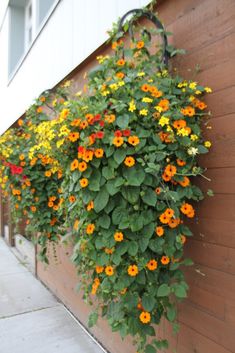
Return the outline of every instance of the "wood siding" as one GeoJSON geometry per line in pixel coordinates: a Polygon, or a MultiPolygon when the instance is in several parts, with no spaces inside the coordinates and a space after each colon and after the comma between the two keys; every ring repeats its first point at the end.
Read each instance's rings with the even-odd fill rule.
{"type": "MultiPolygon", "coordinates": [[[[200,72],[194,79],[204,85],[212,87],[213,93],[208,96],[207,103],[212,113],[211,125],[213,129],[205,129],[205,135],[207,139],[212,141],[211,153],[201,159],[201,164],[208,168],[206,176],[212,179],[210,183],[203,179],[197,181],[204,191],[211,187],[214,191],[216,196],[207,199],[197,208],[197,219],[191,223],[195,235],[186,245],[187,253],[194,261],[196,265],[186,271],[187,280],[190,286],[189,297],[179,307],[179,321],[181,325],[181,330],[177,336],[172,336],[169,324],[165,321],[159,330],[159,336],[167,336],[172,344],[168,352],[189,353],[235,353],[235,170],[235,0],[166,0],[159,3],[156,9],[167,30],[173,32],[170,42],[179,48],[187,49],[187,54],[174,60],[174,64],[186,78],[192,77],[193,70],[196,65],[200,65],[200,72]]],[[[40,262],[37,267],[38,275],[73,312],[86,326],[88,309],[74,290],[78,281],[76,275],[75,270],[68,260],[68,254],[62,249],[58,249],[58,264],[53,263],[45,269],[40,262]]],[[[98,327],[91,331],[111,353],[135,352],[129,339],[122,343],[118,335],[112,333],[105,322],[100,321],[98,327]]],[[[75,81],[77,90],[84,85],[83,77],[84,73],[96,65],[95,54],[91,57],[72,74],[75,81]]],[[[109,49],[102,47],[99,53],[108,53],[109,49]]]]}

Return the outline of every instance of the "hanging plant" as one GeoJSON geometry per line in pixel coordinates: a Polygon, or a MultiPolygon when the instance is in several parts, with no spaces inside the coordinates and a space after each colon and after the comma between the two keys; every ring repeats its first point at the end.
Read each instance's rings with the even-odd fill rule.
{"type": "Polygon", "coordinates": [[[57,241],[63,221],[65,228],[70,227],[75,236],[73,260],[78,270],[85,300],[93,303],[95,309],[89,320],[90,327],[95,324],[99,315],[107,319],[113,331],[118,331],[123,338],[128,335],[133,336],[139,353],[153,353],[167,345],[166,341],[157,340],[156,329],[163,317],[176,325],[176,302],[187,296],[188,285],[185,281],[182,267],[193,263],[184,256],[184,244],[192,234],[186,222],[195,217],[195,202],[203,199],[203,194],[194,181],[196,176],[203,176],[204,170],[198,164],[197,155],[207,153],[212,143],[203,140],[202,129],[208,116],[202,96],[211,92],[211,88],[201,86],[196,82],[184,79],[167,69],[168,58],[179,52],[167,44],[167,38],[160,22],[152,13],[137,10],[137,15],[143,15],[154,22],[158,30],[144,30],[138,39],[134,38],[130,24],[131,43],[124,44],[120,30],[112,34],[113,55],[98,57],[99,66],[90,73],[86,92],[81,97],[79,92],[72,100],[63,95],[63,101],[54,101],[55,119],[50,122],[41,105],[42,99],[36,102],[29,112],[28,122],[21,126],[23,140],[29,133],[31,144],[27,146],[18,140],[16,151],[8,132],[0,141],[2,161],[1,174],[1,187],[11,191],[11,184],[23,185],[21,173],[10,173],[12,167],[3,163],[13,163],[16,167],[22,153],[25,161],[24,173],[39,194],[37,210],[32,209],[31,198],[25,194],[21,209],[25,208],[37,231],[42,232],[38,242],[42,245],[42,259],[46,261],[46,245],[49,240],[57,241]],[[163,40],[156,53],[152,53],[151,36],[159,33],[163,40]],[[53,208],[59,199],[60,207],[53,208]],[[58,179],[58,170],[63,177],[58,179]],[[58,222],[50,223],[55,217],[58,222]],[[37,118],[42,122],[37,125],[37,118]]]}
{"type": "MultiPolygon", "coordinates": [[[[155,31],[164,38],[163,46],[155,53],[150,55],[151,35],[145,30],[138,40],[132,39],[131,43],[126,47],[118,34],[111,45],[115,53],[110,56],[98,56],[99,66],[89,74],[88,94],[80,108],[72,100],[68,105],[71,113],[77,107],[76,114],[70,114],[67,123],[74,127],[74,131],[79,131],[80,139],[73,144],[76,148],[76,153],[68,155],[71,159],[63,182],[64,204],[68,225],[72,225],[77,237],[73,259],[81,278],[84,297],[89,302],[91,297],[97,309],[90,317],[89,326],[95,325],[99,314],[107,319],[113,331],[118,331],[123,338],[128,335],[134,336],[138,352],[151,353],[167,345],[166,341],[159,341],[155,336],[156,329],[163,317],[176,324],[176,301],[186,297],[188,288],[182,270],[183,266],[192,264],[192,260],[184,258],[184,245],[192,233],[186,222],[195,216],[195,202],[203,199],[202,191],[194,184],[194,177],[202,176],[203,170],[198,164],[197,156],[208,152],[211,143],[202,139],[202,127],[208,115],[207,108],[201,97],[207,92],[211,92],[210,88],[200,86],[197,82],[187,81],[166,69],[167,55],[174,55],[178,52],[166,44],[166,36],[162,29],[155,31]]],[[[154,15],[148,13],[148,18],[155,19],[154,15]]]]}

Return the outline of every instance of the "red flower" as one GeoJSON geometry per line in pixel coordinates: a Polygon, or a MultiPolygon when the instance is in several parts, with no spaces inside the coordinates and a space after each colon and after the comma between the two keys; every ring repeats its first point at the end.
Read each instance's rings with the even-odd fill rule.
{"type": "Polygon", "coordinates": [[[99,114],[98,114],[94,116],[94,121],[99,121],[101,119],[101,115],[99,114]]]}
{"type": "Polygon", "coordinates": [[[120,130],[116,130],[114,133],[115,137],[121,137],[122,136],[122,132],[120,130]]]}
{"type": "Polygon", "coordinates": [[[101,139],[104,137],[104,132],[102,131],[98,131],[96,134],[96,138],[101,139]]]}
{"type": "Polygon", "coordinates": [[[126,130],[123,130],[123,136],[127,136],[126,137],[130,136],[131,132],[132,131],[128,129],[124,129],[126,130]]]}
{"type": "Polygon", "coordinates": [[[85,149],[83,146],[79,146],[78,149],[79,154],[80,153],[84,153],[85,149]]]}
{"type": "Polygon", "coordinates": [[[99,125],[102,127],[104,127],[104,123],[105,124],[103,120],[101,121],[99,121],[99,125]]]}

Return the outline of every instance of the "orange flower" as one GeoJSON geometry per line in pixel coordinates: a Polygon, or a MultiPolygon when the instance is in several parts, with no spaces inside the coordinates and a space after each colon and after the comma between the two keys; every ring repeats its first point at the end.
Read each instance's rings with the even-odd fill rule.
{"type": "Polygon", "coordinates": [[[179,120],[175,120],[173,124],[173,127],[177,129],[180,129],[186,127],[186,121],[181,119],[179,120]]]}
{"type": "Polygon", "coordinates": [[[181,181],[179,181],[179,184],[183,187],[187,187],[190,183],[190,181],[188,177],[186,176],[183,177],[185,178],[181,181]]]}
{"type": "Polygon", "coordinates": [[[37,208],[35,206],[31,206],[31,210],[32,212],[36,212],[37,208]]]}
{"type": "Polygon", "coordinates": [[[114,248],[106,248],[104,249],[105,253],[110,255],[114,252],[114,248]]]}
{"type": "Polygon", "coordinates": [[[120,242],[123,241],[124,236],[122,232],[117,232],[114,234],[114,238],[116,242],[120,242]]]}
{"type": "Polygon", "coordinates": [[[46,177],[50,177],[52,175],[51,171],[47,170],[49,171],[47,171],[44,173],[46,177]]]}
{"type": "Polygon", "coordinates": [[[54,203],[51,201],[48,202],[48,207],[51,208],[54,206],[54,203]]]}
{"type": "Polygon", "coordinates": [[[129,275],[133,277],[137,275],[138,275],[139,271],[138,272],[138,267],[135,265],[131,265],[128,267],[128,271],[127,271],[129,275]]]}
{"type": "Polygon", "coordinates": [[[170,218],[164,213],[162,214],[161,214],[159,218],[161,222],[161,223],[166,224],[170,221],[170,218]]]}
{"type": "Polygon", "coordinates": [[[70,125],[73,126],[79,126],[81,122],[81,119],[74,119],[71,123],[70,125]]]}
{"type": "Polygon", "coordinates": [[[26,157],[22,154],[20,154],[19,158],[22,162],[25,158],[26,157]]]}
{"type": "Polygon", "coordinates": [[[76,232],[78,229],[78,228],[80,221],[77,219],[76,219],[73,226],[73,228],[76,232]]]}
{"type": "Polygon", "coordinates": [[[112,276],[114,274],[114,270],[112,266],[108,266],[105,268],[105,272],[107,276],[112,276]]]}
{"type": "Polygon", "coordinates": [[[130,157],[126,157],[124,161],[124,163],[127,167],[131,167],[135,165],[135,159],[133,157],[129,156],[130,157]]]}
{"type": "Polygon", "coordinates": [[[161,187],[157,187],[155,190],[156,194],[160,195],[158,194],[160,194],[162,190],[161,187]]]}
{"type": "Polygon", "coordinates": [[[167,217],[172,218],[174,214],[174,210],[170,208],[167,208],[164,213],[165,213],[167,217]]]}
{"type": "Polygon", "coordinates": [[[187,215],[188,218],[193,218],[195,215],[195,211],[193,208],[187,215]]]}
{"type": "Polygon", "coordinates": [[[86,232],[88,235],[93,234],[93,233],[95,229],[95,225],[91,223],[89,224],[88,224],[86,228],[86,232]]]}
{"type": "Polygon", "coordinates": [[[163,92],[162,91],[158,91],[157,89],[155,90],[151,90],[151,94],[153,97],[160,98],[163,94],[163,92]]]}
{"type": "Polygon", "coordinates": [[[19,119],[17,123],[18,123],[19,126],[22,126],[23,124],[24,123],[22,119],[19,119]]]}
{"type": "Polygon", "coordinates": [[[140,315],[139,316],[140,321],[144,324],[146,324],[150,322],[151,320],[151,316],[149,312],[142,311],[140,315]]]}
{"type": "Polygon", "coordinates": [[[94,209],[94,202],[92,201],[90,201],[87,206],[87,211],[92,211],[90,210],[94,209]]]}
{"type": "Polygon", "coordinates": [[[151,87],[147,84],[143,84],[141,87],[141,90],[145,92],[148,92],[150,88],[151,87]]]}
{"type": "Polygon", "coordinates": [[[85,161],[81,161],[83,162],[78,163],[78,169],[80,172],[84,172],[87,168],[87,163],[85,161]]]}
{"type": "Polygon", "coordinates": [[[162,175],[163,180],[167,182],[171,180],[171,177],[164,172],[162,175]]]}
{"type": "Polygon", "coordinates": [[[164,228],[161,226],[157,226],[155,230],[156,234],[160,237],[163,236],[164,232],[164,228]]]}
{"type": "Polygon", "coordinates": [[[42,107],[38,107],[36,111],[38,112],[36,113],[41,113],[43,111],[42,107]]]}
{"type": "Polygon", "coordinates": [[[82,180],[81,178],[79,182],[81,187],[83,188],[87,187],[88,183],[89,183],[87,178],[82,178],[82,180]]]}
{"type": "Polygon", "coordinates": [[[172,178],[176,173],[177,172],[177,168],[173,165],[168,164],[165,169],[164,172],[165,174],[172,178]]]}
{"type": "Polygon", "coordinates": [[[158,106],[162,108],[162,111],[167,111],[169,108],[169,100],[165,99],[162,99],[158,104],[158,106]]]}
{"type": "Polygon", "coordinates": [[[168,224],[169,227],[171,228],[175,228],[179,225],[180,221],[181,220],[177,218],[173,219],[174,218],[170,219],[169,223],[168,224]]]}
{"type": "Polygon", "coordinates": [[[178,159],[176,161],[179,166],[183,166],[187,164],[186,163],[184,160],[178,159]]]}
{"type": "Polygon", "coordinates": [[[52,218],[50,222],[50,225],[53,226],[54,226],[57,221],[57,218],[52,218]]]}
{"type": "Polygon", "coordinates": [[[82,121],[79,126],[80,129],[86,129],[88,125],[88,122],[86,121],[82,121]]]}
{"type": "Polygon", "coordinates": [[[136,136],[129,136],[128,141],[128,143],[134,146],[138,145],[140,141],[138,137],[136,136]]]}
{"type": "Polygon", "coordinates": [[[185,236],[183,235],[181,235],[180,238],[182,244],[184,244],[186,241],[187,240],[185,236]]]}
{"type": "Polygon", "coordinates": [[[84,160],[87,162],[91,161],[93,159],[94,153],[92,150],[87,150],[84,152],[83,159],[84,160]]]}
{"type": "Polygon", "coordinates": [[[181,111],[182,114],[186,116],[190,116],[191,117],[195,115],[195,109],[193,107],[189,106],[185,107],[187,108],[182,108],[181,111]]]}
{"type": "Polygon", "coordinates": [[[79,132],[70,132],[69,136],[68,134],[68,139],[72,142],[74,142],[78,140],[80,136],[79,132]]]}
{"type": "Polygon", "coordinates": [[[111,115],[105,115],[105,121],[109,123],[110,123],[114,122],[116,118],[114,114],[109,114],[111,115]]]}
{"type": "Polygon", "coordinates": [[[78,168],[78,160],[76,159],[74,159],[70,166],[70,170],[73,171],[78,168]]]}
{"type": "Polygon", "coordinates": [[[104,267],[103,266],[99,266],[97,265],[95,269],[97,274],[99,274],[103,272],[104,271],[104,267]]]}
{"type": "Polygon", "coordinates": [[[98,158],[102,158],[104,154],[104,150],[101,148],[97,149],[96,149],[94,153],[95,157],[98,158]]]}
{"type": "Polygon", "coordinates": [[[124,142],[123,138],[122,137],[118,137],[116,135],[113,139],[113,141],[112,141],[115,146],[118,147],[122,146],[124,142]]]}
{"type": "Polygon", "coordinates": [[[185,203],[182,204],[180,209],[183,214],[187,215],[191,213],[192,212],[194,212],[194,210],[191,204],[185,203]]]}
{"type": "Polygon", "coordinates": [[[119,73],[116,73],[116,77],[120,79],[123,79],[125,75],[125,74],[121,72],[117,72],[119,73]]]}
{"type": "Polygon", "coordinates": [[[204,110],[207,106],[204,102],[200,101],[199,101],[196,106],[201,110],[204,110]]]}
{"type": "Polygon", "coordinates": [[[138,41],[136,45],[136,48],[139,49],[143,48],[145,44],[144,41],[138,41]]]}
{"type": "Polygon", "coordinates": [[[117,61],[117,65],[120,66],[124,66],[125,64],[125,60],[124,59],[120,59],[117,61]]]}
{"type": "Polygon", "coordinates": [[[151,271],[155,270],[156,268],[157,270],[157,261],[153,259],[151,260],[147,263],[147,268],[151,271]]]}
{"type": "Polygon", "coordinates": [[[72,196],[69,196],[69,199],[70,203],[74,203],[76,201],[76,197],[74,195],[70,195],[72,196]]]}
{"type": "Polygon", "coordinates": [[[163,265],[167,265],[170,261],[170,258],[167,256],[162,256],[161,261],[161,262],[163,265]]]}

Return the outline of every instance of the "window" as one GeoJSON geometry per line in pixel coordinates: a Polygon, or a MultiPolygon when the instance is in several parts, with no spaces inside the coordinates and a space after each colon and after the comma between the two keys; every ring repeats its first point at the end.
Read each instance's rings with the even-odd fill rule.
{"type": "Polygon", "coordinates": [[[48,19],[52,11],[56,5],[60,0],[10,0],[9,3],[9,57],[8,61],[9,63],[8,68],[9,78],[13,75],[19,65],[22,61],[29,50],[32,44],[43,27],[48,19]]]}
{"type": "Polygon", "coordinates": [[[33,15],[32,17],[33,12],[32,5],[32,1],[29,1],[26,7],[25,8],[25,47],[26,51],[27,49],[30,45],[31,44],[33,39],[33,35],[35,31],[33,27],[34,26],[33,15]]]}

